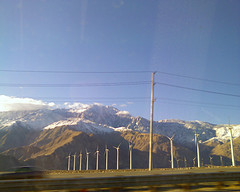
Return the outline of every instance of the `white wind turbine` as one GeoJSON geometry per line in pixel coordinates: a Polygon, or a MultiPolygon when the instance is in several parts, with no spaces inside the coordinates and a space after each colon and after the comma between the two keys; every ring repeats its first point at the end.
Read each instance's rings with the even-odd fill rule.
{"type": "Polygon", "coordinates": [[[119,170],[119,151],[121,143],[117,146],[119,147],[114,147],[117,151],[117,170],[119,170]]]}
{"type": "Polygon", "coordinates": [[[71,157],[70,152],[69,155],[65,158],[68,158],[68,172],[70,169],[70,163],[71,157]]]}
{"type": "Polygon", "coordinates": [[[213,157],[211,156],[209,156],[210,161],[210,165],[213,166],[213,159],[212,161],[213,157]]]}
{"type": "Polygon", "coordinates": [[[231,148],[232,162],[232,166],[235,166],[234,152],[233,142],[232,133],[232,129],[234,129],[230,126],[230,122],[229,124],[229,127],[228,127],[230,135],[230,140],[231,148]]]}
{"type": "Polygon", "coordinates": [[[95,152],[96,156],[96,170],[99,170],[99,147],[97,145],[97,151],[95,152]]]}
{"type": "Polygon", "coordinates": [[[194,157],[193,160],[193,167],[195,167],[196,161],[196,157],[194,157]]]}
{"type": "Polygon", "coordinates": [[[73,158],[73,170],[76,170],[76,152],[73,156],[72,154],[73,158]]]}
{"type": "Polygon", "coordinates": [[[79,155],[79,169],[81,172],[82,168],[82,150],[79,155]]]}
{"type": "Polygon", "coordinates": [[[195,146],[196,144],[197,157],[198,167],[201,167],[200,162],[200,157],[199,144],[199,133],[198,135],[195,131],[195,146]]]}
{"type": "Polygon", "coordinates": [[[174,168],[174,159],[173,146],[173,138],[174,138],[176,134],[174,134],[171,138],[167,136],[167,137],[170,141],[171,151],[171,168],[174,168]]]}
{"type": "Polygon", "coordinates": [[[87,151],[87,148],[86,150],[86,170],[90,169],[89,168],[89,156],[90,152],[87,151]]]}
{"type": "Polygon", "coordinates": [[[129,161],[130,165],[130,169],[132,169],[132,151],[133,145],[130,141],[129,143],[129,159],[130,157],[129,161]]]}
{"type": "Polygon", "coordinates": [[[106,170],[108,170],[108,157],[109,149],[107,148],[107,144],[105,149],[106,157],[106,170]]]}
{"type": "Polygon", "coordinates": [[[221,166],[224,166],[223,159],[221,155],[220,158],[221,166]]]}
{"type": "Polygon", "coordinates": [[[187,166],[187,160],[185,156],[184,159],[185,169],[187,166]]]}

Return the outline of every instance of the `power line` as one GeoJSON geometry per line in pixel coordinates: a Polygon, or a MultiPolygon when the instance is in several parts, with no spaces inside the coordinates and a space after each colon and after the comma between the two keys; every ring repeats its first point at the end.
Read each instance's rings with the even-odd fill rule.
{"type": "MultiPolygon", "coordinates": [[[[22,70],[0,69],[0,72],[20,73],[44,73],[67,74],[133,74],[148,73],[152,73],[153,71],[131,71],[75,71],[57,70],[22,70]]],[[[240,84],[238,83],[234,83],[230,82],[220,81],[209,79],[184,75],[173,73],[166,72],[162,71],[156,71],[156,73],[163,74],[167,75],[172,76],[178,77],[185,78],[202,81],[214,83],[229,85],[236,86],[240,86],[240,84]]]]}
{"type": "MultiPolygon", "coordinates": [[[[46,102],[93,102],[99,101],[108,102],[124,102],[122,101],[131,102],[149,102],[149,97],[33,97],[33,99],[40,99],[45,101],[46,102]]],[[[240,109],[240,106],[236,105],[222,104],[217,103],[201,102],[189,100],[185,100],[170,98],[160,97],[156,97],[156,101],[161,103],[170,104],[175,104],[195,106],[204,105],[208,107],[234,108],[238,110],[240,109]],[[166,102],[166,101],[170,101],[171,102],[166,102]]],[[[28,98],[30,97],[24,96],[22,97],[24,98],[28,98]]]]}
{"type": "Polygon", "coordinates": [[[160,101],[163,100],[171,101],[180,102],[188,103],[192,104],[205,105],[219,106],[226,107],[230,107],[240,109],[240,106],[234,105],[222,104],[216,103],[202,102],[187,100],[183,100],[179,99],[167,98],[159,97],[158,96],[157,101],[160,100],[160,101]]]}
{"type": "Polygon", "coordinates": [[[152,83],[149,81],[139,81],[135,82],[124,82],[106,83],[88,83],[70,84],[35,84],[17,83],[0,83],[0,87],[87,87],[110,86],[129,86],[142,85],[146,85],[152,83]]]}
{"type": "Polygon", "coordinates": [[[0,72],[4,72],[19,73],[50,73],[67,74],[114,74],[119,73],[117,74],[126,73],[152,73],[152,71],[67,71],[63,70],[65,71],[51,70],[10,70],[6,69],[8,70],[0,70],[0,72]]]}
{"type": "Polygon", "coordinates": [[[86,100],[84,99],[91,100],[147,100],[150,98],[148,97],[33,97],[36,99],[51,100],[51,99],[54,100],[86,100]]]}
{"type": "Polygon", "coordinates": [[[200,89],[193,88],[181,86],[172,84],[162,83],[158,82],[155,84],[158,84],[166,86],[178,88],[183,89],[195,91],[208,93],[221,95],[228,96],[236,97],[240,97],[240,95],[226,93],[213,91],[200,89]]]}
{"type": "MultiPolygon", "coordinates": [[[[106,102],[113,101],[135,101],[133,102],[140,101],[149,101],[149,97],[34,97],[34,99],[38,99],[47,101],[51,102],[52,101],[62,102],[79,101],[97,101],[95,100],[102,101],[108,101],[106,102]]],[[[156,101],[163,101],[161,100],[168,101],[181,102],[193,104],[207,105],[220,106],[227,107],[231,107],[240,109],[240,106],[234,105],[215,103],[203,102],[188,100],[177,99],[171,98],[160,97],[156,97],[156,101]]],[[[25,98],[27,98],[26,95],[25,98]]]]}
{"type": "Polygon", "coordinates": [[[197,80],[209,82],[221,84],[230,85],[236,86],[240,86],[240,84],[238,83],[234,83],[230,82],[220,81],[208,79],[203,78],[195,77],[184,75],[177,74],[160,71],[157,71],[157,73],[168,75],[173,76],[184,78],[192,79],[197,80]]]}
{"type": "MultiPolygon", "coordinates": [[[[216,105],[205,105],[198,103],[200,104],[194,103],[184,103],[172,101],[167,102],[165,101],[160,101],[160,103],[165,104],[169,104],[176,105],[174,106],[175,108],[177,104],[178,105],[180,105],[185,107],[188,106],[195,106],[207,108],[222,109],[236,110],[238,111],[240,110],[240,106],[239,108],[235,107],[228,106],[222,105],[216,106],[218,105],[214,106],[216,105]]],[[[183,109],[185,109],[184,107],[183,109]]]]}

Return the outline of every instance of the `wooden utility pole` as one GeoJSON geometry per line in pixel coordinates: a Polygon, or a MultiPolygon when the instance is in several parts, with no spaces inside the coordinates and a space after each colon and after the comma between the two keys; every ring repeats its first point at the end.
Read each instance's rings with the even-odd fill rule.
{"type": "Polygon", "coordinates": [[[155,102],[154,95],[154,87],[155,83],[154,82],[154,78],[155,72],[153,72],[152,75],[152,79],[151,94],[151,108],[150,117],[151,115],[150,122],[150,134],[149,149],[149,171],[151,171],[153,167],[152,155],[153,141],[153,114],[154,100],[155,102]]]}

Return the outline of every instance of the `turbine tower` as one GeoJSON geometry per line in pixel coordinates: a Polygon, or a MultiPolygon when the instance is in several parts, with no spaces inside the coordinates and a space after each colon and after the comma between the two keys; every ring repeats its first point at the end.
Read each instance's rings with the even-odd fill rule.
{"type": "Polygon", "coordinates": [[[119,170],[119,151],[121,143],[117,146],[119,147],[114,147],[117,151],[117,170],[119,170]]]}
{"type": "Polygon", "coordinates": [[[70,152],[68,156],[67,155],[68,161],[68,172],[70,169],[70,163],[71,157],[70,152]]]}
{"type": "Polygon", "coordinates": [[[89,168],[89,156],[90,152],[87,151],[87,148],[86,150],[86,170],[90,169],[89,168]]]}
{"type": "Polygon", "coordinates": [[[177,159],[177,168],[179,168],[180,164],[179,166],[179,161],[181,161],[181,159],[177,159]]]}
{"type": "Polygon", "coordinates": [[[209,156],[210,161],[210,165],[213,166],[213,159],[212,161],[213,157],[211,156],[209,156]]]}
{"type": "Polygon", "coordinates": [[[97,151],[95,152],[96,156],[96,170],[99,170],[99,147],[97,145],[97,151]]]}
{"type": "Polygon", "coordinates": [[[187,160],[185,156],[184,159],[185,169],[187,166],[187,160]]]}
{"type": "Polygon", "coordinates": [[[197,157],[198,167],[201,167],[200,162],[200,158],[199,145],[199,139],[198,138],[199,136],[200,135],[195,132],[195,141],[197,153],[197,157]]]}
{"type": "Polygon", "coordinates": [[[82,150],[79,155],[79,169],[81,172],[82,168],[82,150]]]}
{"type": "Polygon", "coordinates": [[[108,157],[109,149],[107,148],[107,144],[105,149],[106,157],[106,170],[108,170],[108,157]]]}
{"type": "Polygon", "coordinates": [[[232,166],[235,166],[234,151],[233,146],[232,130],[233,129],[229,124],[228,130],[229,128],[230,138],[231,148],[232,162],[232,166]]]}
{"type": "Polygon", "coordinates": [[[173,138],[174,138],[176,134],[174,134],[171,138],[167,136],[167,137],[170,141],[171,149],[171,168],[174,168],[174,160],[173,147],[173,138]]]}
{"type": "Polygon", "coordinates": [[[196,157],[194,157],[193,160],[193,167],[195,167],[196,161],[196,157]]]}
{"type": "Polygon", "coordinates": [[[221,155],[220,158],[221,166],[224,166],[223,159],[221,155]]]}
{"type": "Polygon", "coordinates": [[[73,156],[73,161],[74,159],[73,164],[73,170],[76,170],[76,152],[73,156]]]}
{"type": "Polygon", "coordinates": [[[130,164],[130,169],[132,169],[132,150],[133,146],[131,142],[129,142],[129,152],[130,162],[129,160],[130,164]]]}

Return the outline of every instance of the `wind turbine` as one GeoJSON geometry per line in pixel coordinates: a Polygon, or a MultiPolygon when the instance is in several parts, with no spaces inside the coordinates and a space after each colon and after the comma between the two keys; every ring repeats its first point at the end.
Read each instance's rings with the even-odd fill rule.
{"type": "Polygon", "coordinates": [[[129,152],[130,162],[129,160],[130,164],[130,169],[132,169],[132,150],[133,146],[131,142],[129,142],[129,152]]]}
{"type": "Polygon", "coordinates": [[[184,157],[185,169],[187,166],[187,161],[186,157],[184,157]]]}
{"type": "Polygon", "coordinates": [[[79,169],[81,172],[82,168],[82,150],[79,155],[79,162],[80,160],[79,165],[79,169]]]}
{"type": "Polygon", "coordinates": [[[87,148],[86,150],[86,170],[90,169],[89,168],[89,156],[90,152],[87,151],[87,148]]]}
{"type": "Polygon", "coordinates": [[[174,138],[176,134],[174,134],[171,138],[167,136],[167,137],[170,141],[171,149],[171,168],[174,168],[174,160],[173,147],[173,138],[174,138]]]}
{"type": "Polygon", "coordinates": [[[213,157],[211,156],[209,156],[210,160],[210,165],[213,166],[213,160],[212,162],[213,157]]]}
{"type": "Polygon", "coordinates": [[[177,159],[177,168],[179,168],[179,161],[181,161],[181,159],[177,159]]]}
{"type": "Polygon", "coordinates": [[[68,156],[67,155],[68,161],[68,172],[70,169],[70,163],[71,157],[70,152],[68,156]]]}
{"type": "Polygon", "coordinates": [[[221,166],[224,166],[223,161],[223,159],[221,155],[220,158],[221,166]]]}
{"type": "Polygon", "coordinates": [[[74,160],[73,163],[73,170],[75,170],[76,166],[76,153],[73,155],[72,155],[74,159],[72,160],[74,160]]]}
{"type": "Polygon", "coordinates": [[[198,167],[201,167],[200,162],[200,158],[199,145],[199,139],[198,138],[199,136],[200,135],[195,132],[195,142],[197,153],[197,157],[198,167]]]}
{"type": "Polygon", "coordinates": [[[196,161],[196,157],[194,157],[193,160],[193,167],[195,167],[196,161]]]}
{"type": "Polygon", "coordinates": [[[232,130],[233,129],[229,124],[228,130],[229,128],[230,138],[231,148],[232,162],[232,166],[235,166],[234,151],[233,146],[232,130]]]}
{"type": "Polygon", "coordinates": [[[96,170],[100,169],[99,168],[99,147],[97,145],[97,151],[94,153],[97,155],[96,158],[96,170]]]}
{"type": "Polygon", "coordinates": [[[117,146],[119,147],[114,147],[117,151],[117,170],[119,170],[119,151],[121,143],[117,146]]]}
{"type": "Polygon", "coordinates": [[[108,157],[109,149],[107,148],[107,144],[105,149],[106,157],[106,170],[108,170],[108,157]]]}

